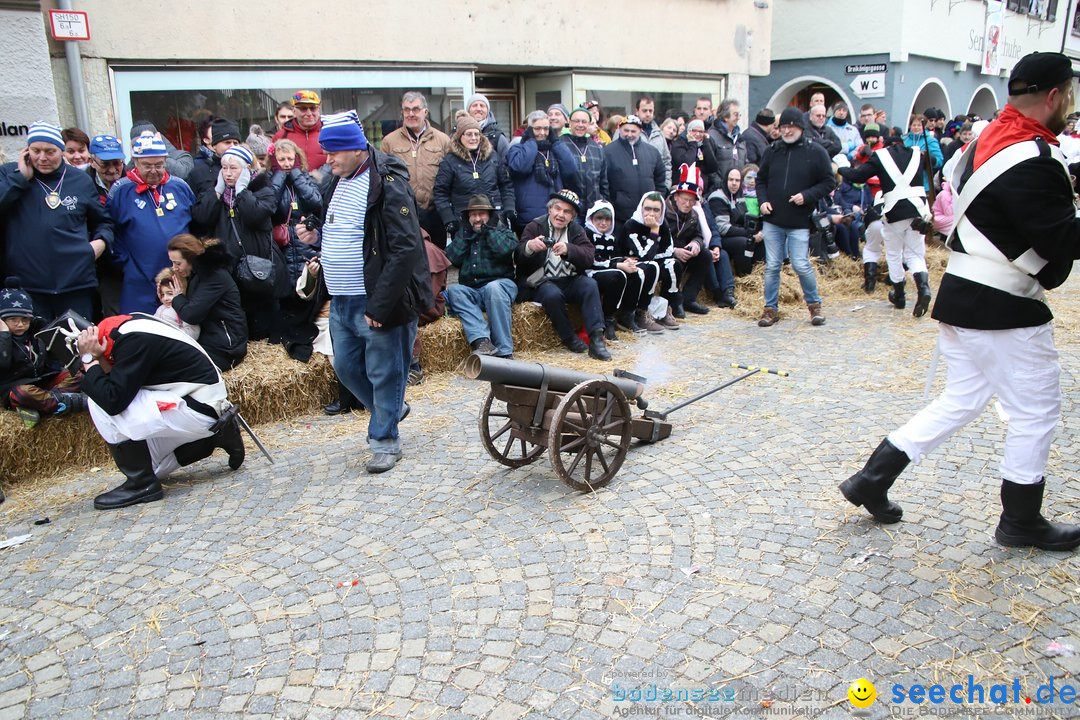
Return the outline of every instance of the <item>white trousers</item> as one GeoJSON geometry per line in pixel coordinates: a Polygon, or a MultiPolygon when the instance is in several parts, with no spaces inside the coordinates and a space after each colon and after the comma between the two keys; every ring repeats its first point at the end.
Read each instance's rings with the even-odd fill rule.
{"type": "Polygon", "coordinates": [[[1050,323],[1035,327],[988,331],[960,328],[942,323],[939,327],[939,347],[948,365],[946,386],[941,395],[904,425],[888,436],[888,440],[916,463],[954,433],[980,415],[993,396],[997,396],[1008,419],[1008,425],[1003,460],[999,468],[1003,479],[1020,484],[1036,484],[1043,477],[1055,428],[1060,418],[1060,366],[1050,323]]]}
{"type": "Polygon", "coordinates": [[[896,284],[905,280],[905,265],[910,273],[927,272],[925,257],[925,236],[911,228],[911,219],[893,222],[883,221],[882,228],[885,255],[891,281],[896,284]]]}
{"type": "Polygon", "coordinates": [[[174,453],[176,448],[189,442],[211,436],[209,427],[216,421],[188,407],[184,399],[172,392],[142,389],[122,413],[112,417],[91,400],[88,404],[91,417],[98,431],[108,444],[118,444],[128,440],[147,441],[155,474],[160,480],[180,467],[174,453]],[[170,409],[161,410],[158,403],[175,406],[170,409]]]}
{"type": "Polygon", "coordinates": [[[862,258],[863,263],[879,263],[880,261],[884,243],[882,229],[883,222],[879,219],[869,224],[865,230],[865,242],[863,247],[862,258]]]}

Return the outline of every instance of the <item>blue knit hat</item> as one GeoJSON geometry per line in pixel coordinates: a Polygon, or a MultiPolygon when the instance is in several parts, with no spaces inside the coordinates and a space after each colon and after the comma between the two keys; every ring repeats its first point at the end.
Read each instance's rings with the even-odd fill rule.
{"type": "Polygon", "coordinates": [[[10,287],[6,287],[0,290],[0,319],[11,317],[33,317],[33,307],[31,299],[27,293],[20,289],[10,287]]]}
{"type": "Polygon", "coordinates": [[[230,156],[238,158],[245,166],[250,166],[253,162],[253,154],[248,148],[242,145],[235,145],[228,148],[222,155],[222,159],[230,156]]]}
{"type": "Polygon", "coordinates": [[[60,127],[46,122],[39,121],[32,124],[29,128],[27,139],[27,145],[37,142],[46,142],[51,143],[63,150],[65,146],[60,127]]]}
{"type": "Polygon", "coordinates": [[[166,157],[168,154],[167,149],[163,140],[152,133],[146,132],[135,139],[133,143],[132,152],[133,158],[166,157]]]}
{"type": "Polygon", "coordinates": [[[355,110],[350,110],[345,112],[322,116],[322,127],[319,134],[319,143],[323,150],[329,152],[352,150],[368,150],[368,143],[358,116],[355,110]]]}

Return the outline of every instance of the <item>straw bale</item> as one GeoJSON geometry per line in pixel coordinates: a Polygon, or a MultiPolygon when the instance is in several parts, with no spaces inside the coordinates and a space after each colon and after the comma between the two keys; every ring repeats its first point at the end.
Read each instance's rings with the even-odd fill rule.
{"type": "MultiPolygon", "coordinates": [[[[426,372],[458,371],[471,351],[463,332],[461,322],[453,316],[446,316],[417,330],[421,341],[421,364],[426,372]]],[[[531,303],[518,303],[512,307],[512,330],[515,356],[521,352],[546,350],[559,347],[561,343],[543,309],[531,303]]],[[[580,318],[575,307],[571,309],[571,322],[576,326],[580,325],[580,318]]]]}

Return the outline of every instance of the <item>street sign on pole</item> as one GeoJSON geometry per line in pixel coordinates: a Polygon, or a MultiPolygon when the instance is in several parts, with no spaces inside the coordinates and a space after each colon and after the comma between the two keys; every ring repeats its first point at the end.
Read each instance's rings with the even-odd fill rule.
{"type": "Polygon", "coordinates": [[[858,97],[863,98],[885,97],[885,87],[886,73],[882,72],[880,73],[871,73],[859,75],[853,78],[850,87],[858,97]]]}
{"type": "Polygon", "coordinates": [[[62,10],[49,10],[50,22],[53,40],[63,41],[90,40],[90,35],[88,17],[87,12],[62,10]]]}

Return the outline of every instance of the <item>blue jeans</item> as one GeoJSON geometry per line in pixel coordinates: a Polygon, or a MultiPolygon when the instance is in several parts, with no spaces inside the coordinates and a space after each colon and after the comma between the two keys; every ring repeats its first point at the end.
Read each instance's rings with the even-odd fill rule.
{"type": "Polygon", "coordinates": [[[412,348],[417,333],[417,319],[407,324],[386,328],[373,328],[368,325],[364,315],[367,303],[367,296],[337,296],[332,298],[329,322],[334,353],[334,368],[340,380],[369,411],[368,441],[370,449],[376,453],[400,453],[398,422],[404,410],[404,399],[412,348]]]}
{"type": "Polygon", "coordinates": [[[510,356],[513,351],[513,341],[511,333],[511,309],[518,290],[516,283],[512,279],[500,278],[489,282],[478,289],[459,284],[449,286],[446,291],[447,301],[451,310],[461,321],[466,338],[470,344],[482,338],[490,338],[500,356],[510,356]],[[488,317],[487,322],[482,314],[485,310],[488,317]]]}
{"type": "Polygon", "coordinates": [[[781,267],[786,253],[799,279],[805,301],[809,304],[822,302],[817,290],[816,276],[809,259],[809,228],[794,229],[781,227],[764,221],[762,230],[765,247],[766,262],[764,280],[765,307],[778,309],[781,267]]]}

